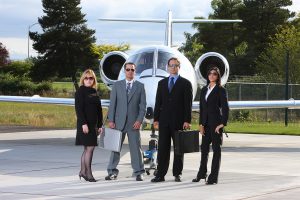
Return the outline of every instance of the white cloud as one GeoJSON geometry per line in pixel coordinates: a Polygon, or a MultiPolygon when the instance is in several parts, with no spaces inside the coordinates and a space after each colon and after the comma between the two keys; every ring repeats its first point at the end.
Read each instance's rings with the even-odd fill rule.
{"type": "MultiPolygon", "coordinates": [[[[210,4],[211,0],[150,0],[95,0],[81,0],[82,12],[86,14],[87,23],[89,27],[96,30],[97,43],[113,43],[117,44],[129,42],[134,49],[151,44],[164,44],[164,32],[165,24],[160,24],[131,23],[119,22],[101,22],[96,19],[101,18],[166,18],[168,10],[173,10],[173,18],[192,18],[196,16],[202,16],[207,17],[211,11],[210,4]]],[[[41,0],[0,0],[0,22],[1,26],[0,33],[0,41],[5,44],[8,48],[12,59],[27,58],[27,34],[29,25],[37,22],[37,18],[43,15],[41,0]]],[[[183,31],[194,32],[190,24],[177,24],[173,26],[173,43],[176,45],[183,43],[185,39],[183,35],[183,31]]],[[[293,5],[288,8],[299,13],[300,10],[300,0],[294,0],[293,5]]],[[[30,30],[35,31],[40,27],[35,26],[30,30]]],[[[32,47],[29,54],[34,55],[32,47]]]]}

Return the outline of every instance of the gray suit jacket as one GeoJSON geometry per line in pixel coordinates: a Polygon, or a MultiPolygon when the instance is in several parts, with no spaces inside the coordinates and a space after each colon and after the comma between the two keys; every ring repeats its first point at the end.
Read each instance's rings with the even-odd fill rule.
{"type": "Polygon", "coordinates": [[[116,129],[123,131],[127,126],[131,128],[136,121],[143,122],[143,119],[146,112],[146,97],[145,93],[144,84],[135,80],[131,89],[129,95],[127,95],[126,88],[126,83],[125,79],[114,83],[110,96],[110,104],[108,114],[108,121],[116,123],[116,129]]]}

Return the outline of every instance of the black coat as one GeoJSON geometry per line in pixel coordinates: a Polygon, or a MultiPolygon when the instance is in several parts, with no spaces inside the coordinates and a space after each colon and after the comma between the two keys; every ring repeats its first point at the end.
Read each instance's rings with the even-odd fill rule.
{"type": "Polygon", "coordinates": [[[227,125],[228,117],[229,113],[229,109],[227,97],[226,89],[221,86],[216,85],[211,92],[208,97],[206,102],[205,97],[208,89],[207,86],[203,88],[202,88],[200,96],[200,107],[199,124],[201,124],[204,126],[210,125],[211,126],[216,126],[222,124],[225,126],[227,125]]]}
{"type": "Polygon", "coordinates": [[[170,94],[168,88],[168,83],[169,77],[163,79],[159,81],[156,95],[156,100],[154,112],[154,121],[159,121],[159,126],[170,126],[174,130],[182,130],[183,125],[184,121],[190,123],[191,121],[192,102],[193,98],[192,87],[191,83],[186,79],[180,76],[179,76],[174,85],[170,94]]]}
{"type": "Polygon", "coordinates": [[[81,86],[78,90],[75,95],[75,107],[77,118],[77,128],[76,141],[76,145],[93,146],[97,146],[97,129],[101,127],[102,127],[102,120],[103,120],[101,103],[100,98],[97,93],[95,89],[89,87],[81,86]],[[85,124],[87,124],[89,129],[89,133],[88,134],[84,134],[81,126],[85,124]]]}

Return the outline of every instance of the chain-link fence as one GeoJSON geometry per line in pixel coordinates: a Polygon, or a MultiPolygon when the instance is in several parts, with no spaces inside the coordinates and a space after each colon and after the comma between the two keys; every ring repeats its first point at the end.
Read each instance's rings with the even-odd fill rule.
{"type": "MultiPolygon", "coordinates": [[[[235,101],[250,100],[256,101],[259,100],[285,100],[285,84],[275,83],[258,83],[232,82],[228,82],[226,85],[229,100],[235,101]]],[[[232,120],[236,120],[240,121],[242,120],[257,121],[269,121],[267,122],[275,121],[279,121],[283,122],[285,118],[285,109],[257,109],[255,110],[240,110],[232,111],[230,116],[232,120]]],[[[288,87],[288,99],[292,98],[299,100],[300,98],[300,84],[290,84],[288,87]]],[[[288,110],[288,116],[289,122],[300,122],[300,110],[288,110]]]]}
{"type": "MultiPolygon", "coordinates": [[[[225,86],[228,93],[228,97],[229,101],[247,101],[270,100],[285,100],[285,84],[275,83],[261,83],[239,82],[228,82],[225,86]]],[[[230,121],[242,121],[265,122],[284,122],[285,116],[285,109],[255,109],[251,110],[232,110],[230,113],[230,121]]],[[[289,92],[288,99],[292,98],[300,101],[300,84],[290,84],[288,90],[289,88],[289,92]]],[[[300,122],[300,109],[290,110],[289,109],[288,114],[289,122],[293,122],[296,123],[300,122]]],[[[196,100],[199,100],[199,96],[200,90],[198,90],[196,100]]]]}

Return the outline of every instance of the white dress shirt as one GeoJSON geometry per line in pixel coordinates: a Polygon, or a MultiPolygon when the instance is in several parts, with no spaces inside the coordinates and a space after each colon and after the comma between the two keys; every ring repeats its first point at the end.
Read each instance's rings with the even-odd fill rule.
{"type": "Polygon", "coordinates": [[[207,87],[208,89],[205,96],[206,102],[207,100],[207,99],[210,94],[216,85],[215,85],[211,88],[210,89],[209,84],[207,87]]]}
{"type": "Polygon", "coordinates": [[[134,79],[130,81],[128,81],[126,78],[126,89],[128,85],[128,83],[130,83],[130,91],[132,88],[132,86],[134,82],[134,79]]]}

